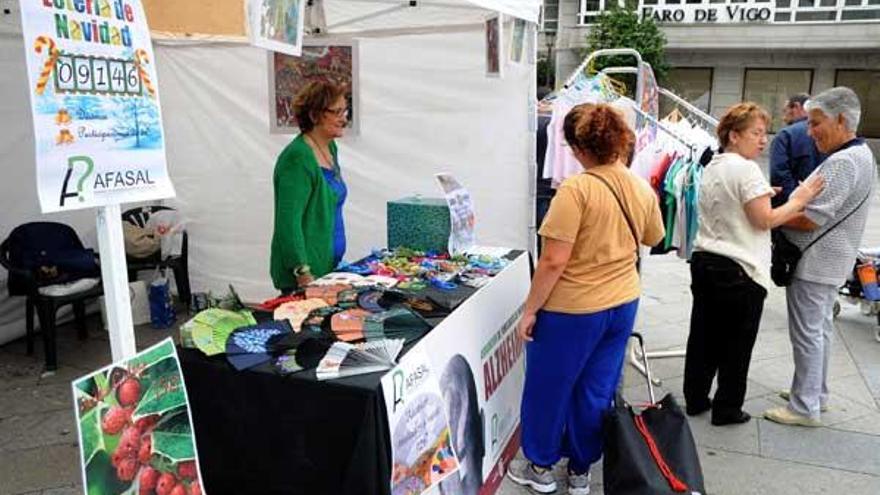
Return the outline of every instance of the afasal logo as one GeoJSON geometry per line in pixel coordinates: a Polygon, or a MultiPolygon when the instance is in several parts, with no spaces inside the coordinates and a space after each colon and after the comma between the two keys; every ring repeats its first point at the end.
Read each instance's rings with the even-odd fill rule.
{"type": "Polygon", "coordinates": [[[131,189],[156,185],[150,176],[150,170],[143,169],[137,170],[118,170],[93,174],[95,169],[94,162],[88,155],[69,156],[66,174],[62,185],[59,202],[61,207],[65,206],[65,201],[70,198],[77,198],[81,201],[85,201],[84,187],[90,178],[94,174],[94,180],[91,184],[91,193],[107,192],[124,189],[131,189]],[[70,182],[75,176],[74,183],[70,182]]]}

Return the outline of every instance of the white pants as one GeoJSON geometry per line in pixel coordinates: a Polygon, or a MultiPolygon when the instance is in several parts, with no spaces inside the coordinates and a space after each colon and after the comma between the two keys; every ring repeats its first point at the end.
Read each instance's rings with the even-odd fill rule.
{"type": "Polygon", "coordinates": [[[793,351],[795,370],[790,391],[789,409],[798,414],[815,419],[820,417],[820,407],[826,404],[828,399],[827,379],[833,334],[833,306],[837,296],[837,286],[815,283],[795,278],[790,286],[786,288],[789,330],[793,351]]]}

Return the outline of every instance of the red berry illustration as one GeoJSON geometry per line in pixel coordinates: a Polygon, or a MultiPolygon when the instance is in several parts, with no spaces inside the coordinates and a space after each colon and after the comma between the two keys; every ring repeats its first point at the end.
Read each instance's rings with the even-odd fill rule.
{"type": "Polygon", "coordinates": [[[140,392],[141,386],[139,381],[135,378],[130,377],[120,384],[117,390],[117,398],[119,403],[124,406],[130,406],[138,402],[140,398],[140,392]]]}
{"type": "Polygon", "coordinates": [[[107,434],[114,435],[120,432],[130,420],[132,410],[116,406],[109,408],[102,421],[102,430],[107,434]]]}
{"type": "Polygon", "coordinates": [[[148,464],[150,460],[152,453],[152,441],[149,435],[143,438],[138,454],[138,461],[143,464],[148,464]]]}
{"type": "Polygon", "coordinates": [[[187,495],[186,487],[182,484],[177,484],[172,490],[170,494],[171,495],[187,495]]]}
{"type": "Polygon", "coordinates": [[[117,467],[117,476],[120,480],[125,481],[129,481],[133,480],[137,472],[138,466],[137,460],[132,458],[128,458],[121,460],[117,467]]]}
{"type": "Polygon", "coordinates": [[[177,469],[178,476],[182,478],[189,479],[196,479],[196,466],[194,461],[186,461],[178,464],[177,469]]]}
{"type": "Polygon", "coordinates": [[[163,473],[160,477],[156,486],[156,491],[157,495],[170,495],[172,491],[177,484],[177,481],[173,474],[169,473],[163,473]]]}
{"type": "Polygon", "coordinates": [[[202,493],[200,485],[198,481],[194,481],[190,486],[190,495],[201,495],[202,493]]]}
{"type": "Polygon", "coordinates": [[[142,434],[149,432],[153,428],[160,418],[160,415],[151,415],[139,419],[135,422],[135,426],[140,430],[142,434]]]}
{"type": "Polygon", "coordinates": [[[140,433],[138,429],[132,425],[133,426],[126,426],[123,431],[119,444],[118,449],[125,457],[130,457],[134,458],[138,457],[140,446],[140,433]]]}
{"type": "Polygon", "coordinates": [[[140,471],[139,480],[140,490],[149,492],[156,488],[160,475],[159,471],[156,470],[150,466],[146,466],[140,471]]]}
{"type": "Polygon", "coordinates": [[[124,454],[121,449],[117,448],[113,453],[111,456],[111,462],[114,467],[118,467],[119,463],[127,457],[124,454]]]}

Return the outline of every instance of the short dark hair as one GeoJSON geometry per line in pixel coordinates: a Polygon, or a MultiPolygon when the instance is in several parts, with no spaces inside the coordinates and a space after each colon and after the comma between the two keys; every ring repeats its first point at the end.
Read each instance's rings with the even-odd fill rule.
{"type": "Polygon", "coordinates": [[[787,101],[786,106],[790,107],[795,104],[799,104],[799,105],[803,106],[806,101],[810,99],[810,95],[806,93],[797,93],[797,94],[790,96],[787,101]]]}
{"type": "Polygon", "coordinates": [[[304,86],[296,96],[293,103],[294,113],[301,132],[305,133],[311,131],[316,125],[320,119],[321,113],[326,110],[337,100],[346,96],[347,90],[345,86],[330,82],[320,81],[313,81],[304,86]]]}

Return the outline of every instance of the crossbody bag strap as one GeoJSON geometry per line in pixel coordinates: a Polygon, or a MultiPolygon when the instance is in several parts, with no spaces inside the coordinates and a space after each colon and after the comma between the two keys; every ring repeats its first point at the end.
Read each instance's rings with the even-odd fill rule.
{"type": "Polygon", "coordinates": [[[629,227],[635,243],[635,249],[638,257],[639,248],[640,244],[639,239],[632,221],[625,208],[620,198],[612,186],[608,182],[607,180],[595,173],[586,172],[586,174],[594,177],[599,180],[605,185],[615,198],[624,217],[629,227]]]}
{"type": "Polygon", "coordinates": [[[861,208],[861,207],[870,197],[873,191],[873,187],[869,189],[868,193],[862,201],[851,211],[847,215],[837,222],[811,242],[801,251],[802,253],[811,247],[820,240],[826,235],[832,231],[839,225],[848,219],[852,215],[861,208]]]}

